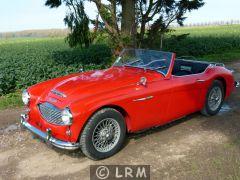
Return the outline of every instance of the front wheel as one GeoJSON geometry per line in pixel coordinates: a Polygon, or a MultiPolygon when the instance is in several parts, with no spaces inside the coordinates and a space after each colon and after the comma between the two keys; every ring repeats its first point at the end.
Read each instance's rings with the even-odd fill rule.
{"type": "Polygon", "coordinates": [[[216,115],[220,110],[222,106],[224,99],[224,87],[221,81],[217,80],[215,80],[209,89],[207,93],[206,99],[205,101],[205,105],[201,112],[203,115],[210,116],[216,115]]]}
{"type": "Polygon", "coordinates": [[[114,109],[110,108],[105,108],[95,113],[89,120],[83,130],[80,137],[80,146],[83,153],[90,158],[96,160],[103,159],[111,156],[118,152],[121,148],[123,144],[125,138],[126,132],[126,127],[124,118],[121,113],[114,109]]]}

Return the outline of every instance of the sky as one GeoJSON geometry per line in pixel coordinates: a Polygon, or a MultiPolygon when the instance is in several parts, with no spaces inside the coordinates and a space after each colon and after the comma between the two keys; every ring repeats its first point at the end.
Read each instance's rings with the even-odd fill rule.
{"type": "MultiPolygon", "coordinates": [[[[60,7],[56,9],[51,9],[44,5],[45,0],[13,0],[9,1],[5,0],[0,0],[0,32],[5,32],[26,30],[33,29],[45,29],[62,28],[66,28],[66,27],[63,21],[66,11],[65,7],[60,7]]],[[[184,24],[207,22],[222,21],[240,20],[240,13],[239,9],[240,5],[240,0],[205,0],[205,5],[200,9],[187,14],[187,19],[184,24]]],[[[86,11],[90,18],[95,18],[96,14],[96,6],[92,3],[86,3],[85,5],[86,11]]]]}

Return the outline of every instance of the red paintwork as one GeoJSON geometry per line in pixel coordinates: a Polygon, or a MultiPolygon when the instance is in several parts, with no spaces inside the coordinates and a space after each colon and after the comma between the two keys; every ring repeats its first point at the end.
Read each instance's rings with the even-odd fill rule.
{"type": "Polygon", "coordinates": [[[29,119],[30,124],[44,131],[48,128],[51,128],[53,137],[66,141],[76,142],[85,124],[91,115],[99,109],[108,106],[119,109],[124,114],[127,126],[128,132],[135,132],[144,129],[165,124],[194,112],[199,111],[203,108],[207,91],[214,79],[222,79],[226,84],[226,93],[225,97],[227,98],[233,90],[234,86],[234,80],[231,72],[224,67],[214,66],[209,66],[204,73],[179,77],[171,75],[175,57],[174,55],[171,62],[170,69],[166,77],[155,71],[126,67],[112,67],[108,69],[73,74],[66,76],[54,79],[32,86],[28,90],[31,95],[29,119]],[[47,123],[41,116],[36,104],[47,101],[62,109],[66,107],[70,108],[73,115],[73,123],[70,127],[64,126],[58,126],[47,123]],[[67,98],[62,98],[55,95],[50,92],[53,88],[67,95],[67,98]],[[137,85],[141,77],[147,77],[147,86],[137,85]],[[147,97],[154,96],[153,98],[145,101],[134,101],[135,99],[147,97]],[[66,131],[69,127],[71,131],[71,135],[67,137],[66,131]],[[197,82],[198,78],[206,81],[204,82],[197,82]]]}

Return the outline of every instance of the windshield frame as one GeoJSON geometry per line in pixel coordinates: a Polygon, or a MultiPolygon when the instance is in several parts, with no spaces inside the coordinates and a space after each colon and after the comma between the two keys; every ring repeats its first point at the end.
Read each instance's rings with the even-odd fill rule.
{"type": "MultiPolygon", "coordinates": [[[[174,60],[176,56],[176,54],[172,52],[161,51],[155,50],[143,49],[127,48],[128,49],[123,49],[119,55],[116,59],[112,66],[113,67],[117,66],[118,67],[129,67],[142,69],[146,70],[150,70],[161,74],[165,77],[169,77],[171,74],[174,63],[174,60]],[[172,54],[170,59],[169,60],[169,66],[165,68],[169,68],[168,69],[165,73],[156,69],[161,69],[161,66],[157,68],[147,68],[146,65],[141,66],[137,66],[125,64],[118,64],[121,60],[121,58],[126,51],[130,51],[132,50],[137,50],[141,51],[154,52],[163,53],[168,54],[166,53],[172,54]]],[[[150,64],[155,61],[165,60],[167,59],[162,59],[158,60],[154,60],[147,64],[147,65],[150,64]]],[[[136,60],[136,62],[138,61],[142,61],[140,60],[136,60]]],[[[134,61],[133,63],[135,63],[134,61]]]]}

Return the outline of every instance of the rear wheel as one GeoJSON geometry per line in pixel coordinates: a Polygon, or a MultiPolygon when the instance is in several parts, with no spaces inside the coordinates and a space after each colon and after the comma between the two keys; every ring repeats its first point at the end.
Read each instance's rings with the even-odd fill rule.
{"type": "Polygon", "coordinates": [[[215,80],[209,89],[207,95],[205,102],[205,105],[201,112],[203,114],[207,116],[209,116],[216,115],[220,110],[222,106],[224,99],[224,87],[221,81],[217,80],[215,80]]]}
{"type": "Polygon", "coordinates": [[[96,113],[91,117],[83,130],[83,131],[80,138],[80,146],[82,150],[83,153],[90,158],[95,160],[102,159],[112,156],[120,150],[123,144],[125,137],[126,131],[126,127],[124,118],[121,113],[114,109],[110,108],[104,108],[96,113]]]}

